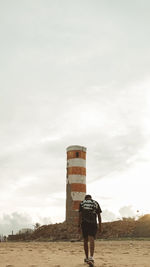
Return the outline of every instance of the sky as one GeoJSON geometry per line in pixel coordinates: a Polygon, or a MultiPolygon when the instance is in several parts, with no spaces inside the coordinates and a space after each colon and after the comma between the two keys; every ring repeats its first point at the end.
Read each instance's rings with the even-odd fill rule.
{"type": "Polygon", "coordinates": [[[45,224],[65,221],[66,185],[66,148],[71,145],[79,145],[87,147],[87,157],[86,164],[87,174],[86,178],[87,190],[99,203],[103,211],[102,216],[102,221],[109,221],[124,217],[131,217],[150,213],[150,196],[149,192],[150,182],[150,125],[149,121],[150,113],[150,36],[149,32],[150,18],[150,0],[85,0],[21,0],[6,0],[0,2],[0,137],[0,234],[11,234],[12,230],[16,232],[22,228],[32,227],[37,222],[45,224]]]}

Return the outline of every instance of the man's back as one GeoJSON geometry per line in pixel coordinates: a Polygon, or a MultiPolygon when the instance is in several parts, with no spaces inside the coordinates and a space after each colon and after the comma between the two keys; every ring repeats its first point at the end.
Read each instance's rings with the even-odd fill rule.
{"type": "Polygon", "coordinates": [[[82,214],[82,222],[95,223],[97,223],[97,214],[100,213],[101,213],[101,209],[99,205],[95,200],[91,199],[86,199],[80,203],[79,213],[80,211],[82,214]]]}

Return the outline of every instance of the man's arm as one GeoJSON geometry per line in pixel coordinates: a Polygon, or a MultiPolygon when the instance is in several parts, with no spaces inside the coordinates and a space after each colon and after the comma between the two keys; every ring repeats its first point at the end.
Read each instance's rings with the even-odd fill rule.
{"type": "Polygon", "coordinates": [[[98,215],[99,229],[100,234],[102,230],[101,224],[102,225],[101,213],[99,211],[98,215]]]}

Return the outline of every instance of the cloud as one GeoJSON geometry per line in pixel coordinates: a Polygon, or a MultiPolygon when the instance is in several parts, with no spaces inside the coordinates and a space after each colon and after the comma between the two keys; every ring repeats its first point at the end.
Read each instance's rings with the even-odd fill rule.
{"type": "Polygon", "coordinates": [[[105,222],[113,221],[117,218],[116,217],[115,213],[112,212],[106,209],[104,211],[103,209],[102,216],[102,221],[105,222]]]}
{"type": "Polygon", "coordinates": [[[4,214],[0,219],[0,234],[2,234],[7,235],[12,233],[12,230],[14,234],[18,231],[23,228],[33,228],[32,224],[32,220],[30,216],[26,214],[20,214],[16,212],[15,212],[11,214],[4,214]]]}
{"type": "MultiPolygon", "coordinates": [[[[66,175],[66,146],[73,144],[79,144],[87,146],[87,180],[90,181],[97,179],[103,178],[116,171],[122,171],[131,167],[136,160],[138,153],[146,143],[147,140],[142,127],[142,111],[144,111],[144,103],[146,96],[146,89],[141,93],[141,87],[137,87],[135,92],[135,87],[118,89],[120,88],[105,88],[97,87],[91,88],[89,87],[87,91],[83,90],[87,98],[84,101],[84,95],[81,94],[81,102],[76,107],[76,102],[78,99],[78,94],[73,89],[74,97],[69,105],[69,98],[63,100],[68,103],[67,109],[64,105],[61,115],[55,119],[55,115],[51,120],[52,126],[47,125],[48,118],[44,110],[50,111],[48,104],[46,109],[40,110],[39,117],[43,117],[44,127],[39,135],[30,134],[36,125],[41,127],[41,118],[32,124],[29,117],[27,122],[17,134],[18,138],[14,135],[14,140],[12,144],[9,143],[13,139],[13,135],[8,136],[8,144],[2,145],[0,158],[2,163],[0,168],[1,170],[1,179],[0,183],[4,193],[8,192],[13,197],[17,198],[21,197],[25,199],[30,198],[35,203],[35,198],[40,196],[46,198],[53,193],[65,191],[66,175]],[[29,129],[24,137],[24,131],[27,125],[29,129]],[[138,106],[134,105],[138,102],[138,106]]],[[[21,120],[16,121],[19,129],[21,120]]],[[[25,108],[22,113],[25,114],[25,108]]]]}
{"type": "Polygon", "coordinates": [[[134,217],[136,214],[134,210],[133,209],[132,205],[128,205],[130,206],[124,206],[119,209],[119,214],[120,212],[121,217],[134,217]]]}
{"type": "Polygon", "coordinates": [[[7,235],[12,234],[12,230],[14,235],[16,233],[23,228],[29,228],[34,229],[34,226],[36,222],[38,222],[43,225],[44,224],[49,224],[51,223],[51,219],[47,217],[37,217],[37,221],[33,220],[29,214],[14,212],[10,214],[4,214],[0,219],[0,235],[7,235]]]}
{"type": "MultiPolygon", "coordinates": [[[[140,161],[141,150],[146,155],[144,151],[148,141],[149,113],[148,93],[150,82],[146,80],[149,75],[150,50],[148,30],[149,22],[149,1],[136,1],[136,5],[127,1],[122,4],[117,0],[108,3],[101,1],[92,2],[88,1],[76,1],[72,4],[69,0],[64,0],[63,5],[45,0],[37,2],[22,1],[21,5],[15,0],[13,4],[1,3],[0,13],[2,22],[0,26],[2,32],[0,39],[2,48],[0,52],[1,56],[1,70],[0,107],[0,121],[1,125],[0,138],[0,171],[1,175],[0,184],[1,191],[0,202],[5,204],[5,208],[10,205],[10,199],[20,203],[27,209],[40,204],[39,200],[41,196],[44,203],[49,205],[47,199],[56,193],[64,192],[66,180],[66,147],[75,144],[87,146],[87,181],[89,182],[106,177],[116,172],[123,172],[133,167],[136,161],[140,161]]],[[[56,200],[55,205],[60,207],[56,200]]]]}

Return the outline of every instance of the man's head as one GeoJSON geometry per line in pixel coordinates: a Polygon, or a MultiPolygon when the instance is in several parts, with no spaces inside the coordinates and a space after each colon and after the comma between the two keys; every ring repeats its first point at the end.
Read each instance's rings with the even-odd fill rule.
{"type": "Polygon", "coordinates": [[[92,199],[91,195],[86,195],[85,197],[85,201],[86,200],[92,199]]]}

